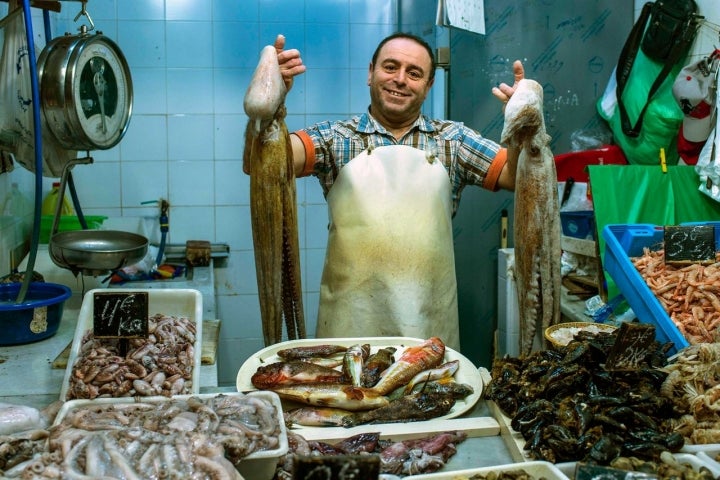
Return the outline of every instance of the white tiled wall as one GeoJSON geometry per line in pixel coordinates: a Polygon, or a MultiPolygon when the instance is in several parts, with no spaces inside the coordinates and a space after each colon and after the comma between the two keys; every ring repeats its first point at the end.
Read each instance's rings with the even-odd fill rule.
{"type": "MultiPolygon", "coordinates": [[[[229,243],[231,251],[226,268],[217,270],[217,313],[223,322],[219,350],[219,383],[234,384],[237,369],[247,356],[263,348],[249,217],[249,181],[240,168],[246,118],[242,108],[244,92],[262,47],[273,42],[278,32],[286,35],[288,48],[299,48],[309,71],[297,80],[287,99],[288,127],[293,130],[320,120],[343,118],[366,109],[369,100],[366,83],[367,66],[378,40],[395,30],[397,0],[223,0],[201,1],[175,0],[94,0],[86,5],[96,28],[117,42],[129,62],[134,84],[133,116],[126,135],[119,145],[109,151],[93,151],[94,164],[74,167],[73,174],[84,214],[122,216],[157,215],[157,206],[141,203],[164,198],[171,202],[169,242],[183,244],[190,239],[229,243]]],[[[318,292],[326,239],[327,209],[319,186],[314,178],[298,180],[300,234],[307,331],[314,334],[318,292]]],[[[73,22],[80,9],[80,2],[61,2],[62,13],[50,13],[52,36],[75,32],[85,17],[73,22]]],[[[0,223],[0,274],[8,272],[7,249],[26,238],[31,215],[24,216],[25,234],[16,235],[9,219],[0,223]]],[[[12,173],[0,176],[0,203],[15,181],[31,202],[34,194],[34,175],[18,166],[12,173]]],[[[38,54],[45,43],[41,11],[33,11],[38,54]]],[[[7,5],[0,2],[0,17],[6,14],[7,5]]],[[[44,179],[44,190],[48,192],[52,179],[44,179]]]]}

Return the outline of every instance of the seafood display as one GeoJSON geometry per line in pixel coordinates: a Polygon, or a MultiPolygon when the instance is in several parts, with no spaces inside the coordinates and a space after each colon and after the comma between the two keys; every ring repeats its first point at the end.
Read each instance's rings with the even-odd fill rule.
{"type": "Polygon", "coordinates": [[[684,266],[678,266],[664,263],[664,249],[652,250],[645,248],[642,256],[631,258],[631,261],[667,313],[674,324],[691,345],[706,342],[716,342],[720,340],[720,293],[717,288],[720,283],[720,262],[709,265],[697,263],[684,266]]]}
{"type": "Polygon", "coordinates": [[[527,355],[532,351],[537,333],[560,321],[561,259],[561,234],[557,180],[554,157],[549,147],[550,137],[546,132],[543,114],[543,89],[537,82],[524,78],[506,105],[502,142],[515,147],[522,147],[517,167],[514,206],[514,272],[518,295],[520,334],[520,352],[527,355]]]}
{"type": "Polygon", "coordinates": [[[81,340],[77,357],[72,365],[64,400],[114,397],[153,396],[162,395],[167,396],[193,393],[193,378],[196,365],[196,323],[186,317],[157,313],[148,318],[148,338],[136,338],[126,339],[128,347],[126,354],[121,354],[121,340],[110,338],[95,338],[92,329],[86,331],[81,340]]]}
{"type": "Polygon", "coordinates": [[[279,67],[276,48],[267,45],[262,51],[258,65],[254,73],[244,99],[244,109],[249,118],[245,136],[245,145],[243,159],[245,171],[250,174],[250,195],[251,219],[257,280],[264,341],[266,346],[281,342],[283,334],[283,318],[288,339],[306,338],[301,283],[295,180],[290,139],[284,119],[286,114],[284,103],[286,89],[279,67]]]}
{"type": "Polygon", "coordinates": [[[554,350],[539,351],[525,357],[496,359],[493,364],[490,381],[484,397],[492,400],[508,419],[512,429],[520,434],[525,441],[523,448],[526,455],[534,459],[555,462],[583,461],[606,466],[614,459],[621,456],[631,456],[656,461],[664,451],[677,452],[684,446],[684,437],[676,428],[676,422],[686,412],[670,398],[661,394],[664,382],[669,375],[661,369],[667,362],[665,355],[670,345],[660,345],[656,340],[638,361],[639,369],[608,371],[603,368],[618,332],[593,334],[582,332],[573,341],[554,350]]]}
{"type": "Polygon", "coordinates": [[[663,452],[657,462],[643,460],[636,457],[619,457],[615,459],[610,463],[610,467],[627,471],[642,472],[653,475],[662,480],[671,480],[675,479],[690,480],[712,480],[717,477],[706,467],[702,466],[694,468],[692,464],[679,460],[673,455],[668,452],[663,452]]]}
{"type": "Polygon", "coordinates": [[[435,418],[451,418],[462,414],[475,404],[482,390],[482,379],[478,370],[470,361],[453,350],[446,348],[441,339],[434,337],[425,340],[408,338],[380,337],[367,339],[356,338],[288,341],[275,346],[267,347],[246,361],[238,372],[237,391],[268,390],[278,394],[283,401],[286,423],[293,428],[328,426],[339,426],[351,428],[357,425],[427,420],[435,418]],[[324,366],[333,358],[337,359],[335,367],[330,369],[324,366]],[[323,365],[313,364],[317,359],[322,359],[323,365]],[[294,359],[286,361],[282,357],[294,359]]]}
{"type": "Polygon", "coordinates": [[[144,479],[175,478],[197,478],[234,479],[238,477],[237,467],[246,459],[265,451],[276,451],[275,460],[287,451],[285,431],[279,416],[279,402],[273,402],[267,393],[221,395],[186,396],[169,399],[148,399],[143,401],[101,400],[68,402],[42,440],[42,449],[26,460],[2,471],[3,478],[43,479],[52,478],[72,479],[109,478],[144,479]]]}
{"type": "Polygon", "coordinates": [[[276,476],[277,480],[292,480],[293,463],[298,456],[377,454],[380,458],[380,473],[404,476],[435,471],[443,467],[449,458],[456,453],[456,446],[466,440],[466,434],[456,431],[444,432],[416,439],[397,441],[381,439],[379,433],[365,433],[348,437],[334,444],[318,441],[308,441],[302,435],[288,431],[289,451],[280,461],[276,476]]]}
{"type": "Polygon", "coordinates": [[[680,418],[673,421],[674,428],[684,435],[688,444],[701,444],[720,443],[720,343],[703,343],[690,346],[682,350],[674,357],[672,362],[662,368],[668,374],[662,386],[662,392],[680,406],[687,413],[680,418]]]}

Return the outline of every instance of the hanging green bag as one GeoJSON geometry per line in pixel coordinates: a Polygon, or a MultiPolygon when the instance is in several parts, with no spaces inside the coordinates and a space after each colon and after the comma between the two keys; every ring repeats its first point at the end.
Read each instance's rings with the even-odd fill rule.
{"type": "Polygon", "coordinates": [[[659,163],[659,151],[664,148],[666,163],[674,166],[678,161],[676,138],[684,115],[673,95],[671,86],[684,64],[684,60],[696,34],[699,24],[695,0],[678,0],[671,2],[658,1],[645,4],[623,47],[615,70],[602,97],[598,100],[597,107],[599,115],[608,122],[616,143],[620,146],[629,163],[650,165],[659,163]]]}

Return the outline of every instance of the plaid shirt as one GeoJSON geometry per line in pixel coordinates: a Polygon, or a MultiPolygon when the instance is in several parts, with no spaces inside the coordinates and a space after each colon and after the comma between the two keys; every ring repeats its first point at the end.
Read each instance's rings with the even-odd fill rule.
{"type": "Polygon", "coordinates": [[[430,119],[422,114],[400,140],[396,139],[368,113],[353,117],[347,121],[327,121],[318,123],[303,130],[313,141],[316,155],[313,174],[320,180],[325,196],[328,193],[341,168],[370,146],[407,145],[423,150],[433,149],[448,172],[452,186],[453,216],[457,210],[463,188],[468,184],[482,186],[490,165],[501,147],[496,143],[484,138],[477,132],[465,126],[460,122],[430,119]]]}

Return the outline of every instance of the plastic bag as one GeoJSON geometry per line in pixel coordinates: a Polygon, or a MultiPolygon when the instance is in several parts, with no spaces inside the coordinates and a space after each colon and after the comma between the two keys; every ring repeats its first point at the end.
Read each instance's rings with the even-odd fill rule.
{"type": "MultiPolygon", "coordinates": [[[[607,121],[612,132],[615,143],[619,146],[630,164],[659,165],[659,150],[664,147],[666,154],[666,164],[671,165],[677,164],[679,159],[676,140],[684,115],[672,93],[672,82],[665,82],[655,94],[647,107],[642,128],[637,137],[631,137],[624,134],[617,99],[616,71],[614,69],[603,95],[598,99],[596,107],[600,116],[607,121]]],[[[631,120],[635,120],[643,108],[652,84],[663,66],[649,59],[639,52],[623,95],[624,104],[631,120]]],[[[670,73],[671,78],[676,78],[683,65],[679,62],[670,73]]]]}
{"type": "MultiPolygon", "coordinates": [[[[716,201],[720,202],[720,153],[717,151],[720,146],[720,130],[718,127],[720,120],[716,109],[714,122],[715,126],[711,132],[708,139],[700,152],[695,169],[700,181],[699,190],[703,193],[716,201]]],[[[715,81],[716,101],[717,106],[720,99],[720,94],[718,91],[718,78],[716,73],[715,81]]]]}

